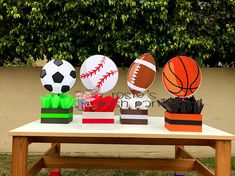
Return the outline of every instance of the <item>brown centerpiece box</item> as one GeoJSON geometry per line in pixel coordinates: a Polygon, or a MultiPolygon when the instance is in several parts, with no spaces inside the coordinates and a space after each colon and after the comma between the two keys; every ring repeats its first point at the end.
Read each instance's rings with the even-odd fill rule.
{"type": "Polygon", "coordinates": [[[120,123],[123,124],[138,124],[147,125],[148,123],[148,110],[132,109],[121,109],[120,107],[120,123]]]}

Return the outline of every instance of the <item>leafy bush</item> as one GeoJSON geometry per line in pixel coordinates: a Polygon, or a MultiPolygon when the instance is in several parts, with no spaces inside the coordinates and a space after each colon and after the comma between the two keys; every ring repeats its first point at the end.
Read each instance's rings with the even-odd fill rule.
{"type": "Polygon", "coordinates": [[[46,96],[42,97],[41,96],[42,108],[59,108],[68,109],[74,106],[76,102],[76,99],[71,96],[72,95],[66,94],[59,94],[61,95],[53,94],[47,94],[46,96]]]}
{"type": "Polygon", "coordinates": [[[141,54],[148,51],[152,53],[156,59],[157,63],[161,66],[172,57],[178,54],[185,55],[190,55],[200,63],[208,64],[212,66],[216,65],[219,61],[223,63],[231,63],[234,59],[235,47],[235,37],[234,33],[235,21],[235,1],[231,0],[213,0],[209,1],[183,0],[127,0],[123,1],[109,0],[87,0],[83,1],[71,0],[47,0],[41,1],[27,0],[23,1],[17,0],[0,0],[0,53],[1,65],[4,60],[12,61],[15,57],[25,61],[30,57],[37,58],[41,58],[45,55],[49,59],[52,57],[70,60],[75,65],[79,65],[86,58],[91,55],[99,53],[105,54],[114,60],[120,66],[129,66],[132,61],[141,54]]]}

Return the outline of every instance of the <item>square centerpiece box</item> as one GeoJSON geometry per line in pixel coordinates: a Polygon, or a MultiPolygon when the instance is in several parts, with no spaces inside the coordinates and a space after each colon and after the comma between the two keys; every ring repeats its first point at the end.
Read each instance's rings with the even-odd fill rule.
{"type": "Polygon", "coordinates": [[[190,132],[202,132],[202,115],[200,114],[180,114],[165,112],[165,128],[166,128],[171,131],[175,131],[190,132]]]}
{"type": "Polygon", "coordinates": [[[41,108],[41,116],[40,114],[41,119],[41,123],[59,123],[66,124],[70,123],[73,119],[73,109],[72,107],[67,109],[57,108],[41,108]]]}
{"type": "Polygon", "coordinates": [[[118,98],[114,98],[110,96],[104,97],[103,97],[99,95],[95,95],[90,98],[86,98],[86,104],[84,109],[82,113],[82,127],[87,128],[87,127],[98,128],[104,128],[109,127],[113,128],[115,122],[114,117],[114,110],[116,106],[118,98]]]}
{"type": "Polygon", "coordinates": [[[84,112],[83,110],[82,115],[82,124],[114,124],[114,112],[84,112]]]}
{"type": "Polygon", "coordinates": [[[148,123],[148,110],[132,109],[120,109],[120,123],[123,124],[138,124],[147,125],[148,123]]]}

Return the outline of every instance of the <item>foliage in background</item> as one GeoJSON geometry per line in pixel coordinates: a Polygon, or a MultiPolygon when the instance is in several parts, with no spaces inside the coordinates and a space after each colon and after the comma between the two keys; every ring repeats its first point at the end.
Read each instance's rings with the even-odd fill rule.
{"type": "Polygon", "coordinates": [[[41,96],[42,108],[59,108],[68,109],[74,106],[76,102],[76,98],[74,98],[69,94],[58,94],[60,95],[54,94],[47,94],[46,96],[42,97],[41,96]]]}
{"type": "Polygon", "coordinates": [[[70,60],[75,66],[80,65],[83,60],[91,55],[99,53],[107,55],[111,58],[120,66],[128,66],[136,57],[145,52],[151,52],[160,66],[177,54],[193,56],[200,64],[208,64],[213,67],[219,63],[217,62],[230,63],[235,59],[235,36],[234,32],[235,22],[235,0],[213,0],[209,1],[191,0],[105,0],[88,0],[84,1],[70,0],[46,0],[42,1],[28,0],[23,1],[17,0],[0,0],[0,65],[5,61],[12,61],[16,58],[23,62],[27,62],[28,58],[42,58],[45,56],[49,59],[52,57],[70,60]]]}

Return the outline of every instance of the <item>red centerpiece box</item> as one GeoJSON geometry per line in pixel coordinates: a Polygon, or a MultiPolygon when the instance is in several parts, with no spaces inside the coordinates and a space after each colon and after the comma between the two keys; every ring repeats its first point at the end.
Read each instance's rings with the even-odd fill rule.
{"type": "Polygon", "coordinates": [[[168,130],[173,131],[191,132],[202,132],[202,115],[200,114],[180,114],[165,112],[165,126],[168,130]]]}
{"type": "Polygon", "coordinates": [[[82,124],[86,125],[89,124],[114,124],[114,110],[116,106],[118,98],[114,98],[110,96],[104,97],[96,95],[97,96],[93,96],[90,101],[87,101],[87,104],[83,112],[82,113],[82,124]]]}
{"type": "Polygon", "coordinates": [[[114,112],[83,112],[82,115],[83,116],[82,119],[82,123],[85,124],[114,124],[114,112]]]}

